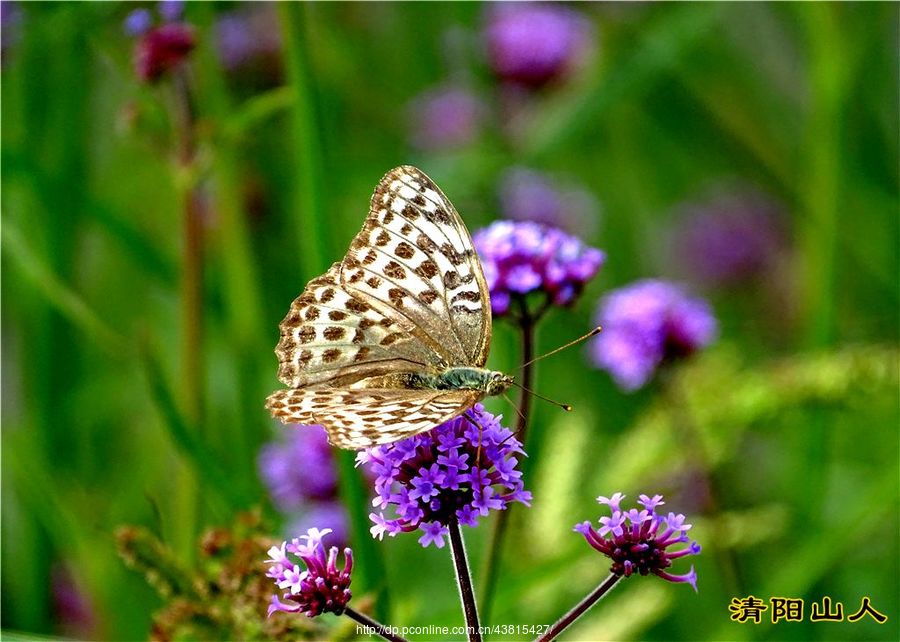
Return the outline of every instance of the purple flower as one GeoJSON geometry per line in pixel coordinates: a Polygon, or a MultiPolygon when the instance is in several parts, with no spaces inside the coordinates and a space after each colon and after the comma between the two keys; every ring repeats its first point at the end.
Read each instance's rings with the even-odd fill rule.
{"type": "MultiPolygon", "coordinates": [[[[632,509],[624,512],[614,508],[610,517],[600,517],[601,529],[596,529],[588,522],[577,524],[573,530],[582,534],[591,546],[612,560],[611,572],[620,576],[628,577],[634,574],[646,575],[652,573],[668,581],[689,583],[696,591],[697,577],[693,565],[688,573],[681,575],[670,574],[667,570],[675,559],[700,553],[701,547],[697,542],[689,539],[685,533],[692,526],[683,524],[684,515],[670,513],[667,517],[657,514],[650,508],[643,510],[632,509]],[[675,550],[669,548],[679,544],[688,544],[687,548],[675,550]]],[[[662,496],[657,495],[653,498],[662,504],[662,496]]]]}
{"type": "Polygon", "coordinates": [[[543,291],[554,305],[567,305],[573,301],[586,282],[594,276],[605,260],[605,254],[600,250],[586,246],[576,237],[568,235],[559,229],[529,222],[499,221],[475,233],[474,242],[483,266],[486,280],[490,291],[493,313],[498,316],[506,314],[513,300],[533,292],[543,291]]]}
{"type": "Polygon", "coordinates": [[[264,445],[258,457],[258,466],[260,475],[278,508],[284,512],[294,511],[307,505],[309,501],[330,501],[335,499],[337,491],[337,476],[332,452],[324,429],[320,426],[290,426],[285,430],[281,439],[264,445]]]}
{"type": "Polygon", "coordinates": [[[730,192],[721,191],[700,202],[682,206],[682,221],[672,235],[670,243],[673,259],[691,280],[708,287],[715,288],[738,285],[766,275],[774,268],[785,245],[785,233],[781,208],[773,201],[762,194],[751,190],[741,189],[730,192]]]}
{"type": "Polygon", "coordinates": [[[501,210],[505,218],[520,221],[530,221],[588,235],[594,231],[598,208],[598,204],[592,195],[582,188],[572,185],[563,184],[540,172],[522,167],[514,167],[506,171],[501,178],[499,186],[501,210]]]}
{"type": "Polygon", "coordinates": [[[189,25],[180,23],[170,23],[150,30],[137,42],[134,57],[135,70],[139,78],[146,82],[154,82],[158,80],[166,73],[174,69],[184,61],[196,45],[196,40],[193,29],[189,25]]]}
{"type": "Polygon", "coordinates": [[[485,411],[482,405],[478,404],[466,414],[472,419],[458,417],[437,427],[428,433],[417,435],[396,443],[370,448],[358,455],[357,460],[374,474],[376,496],[372,504],[383,509],[393,507],[394,516],[386,516],[383,510],[369,515],[375,525],[370,529],[374,537],[394,536],[398,533],[419,530],[423,533],[419,540],[423,547],[433,543],[439,548],[443,546],[447,527],[453,519],[470,526],[476,526],[478,517],[487,515],[490,510],[504,510],[512,502],[531,503],[531,492],[525,491],[520,472],[515,470],[516,453],[523,454],[521,443],[514,438],[511,431],[501,425],[500,418],[485,411]]]}
{"type": "Polygon", "coordinates": [[[123,21],[123,27],[127,35],[134,36],[139,36],[149,31],[153,24],[154,20],[150,10],[143,8],[132,10],[123,21]]]}
{"type": "Polygon", "coordinates": [[[663,362],[687,356],[712,342],[717,333],[717,323],[708,304],[704,300],[688,297],[679,286],[660,280],[644,280],[611,292],[603,300],[598,311],[597,322],[604,329],[591,344],[592,357],[597,365],[609,371],[622,389],[632,391],[644,385],[663,362]]]}
{"type": "Polygon", "coordinates": [[[230,71],[244,70],[265,73],[272,76],[280,65],[279,60],[281,45],[278,26],[273,10],[264,3],[254,3],[240,10],[224,13],[219,17],[215,26],[216,41],[219,57],[224,68],[230,71]]]}
{"type": "Polygon", "coordinates": [[[409,105],[409,119],[412,124],[410,134],[413,145],[419,149],[435,151],[460,148],[472,142],[480,132],[487,112],[485,105],[477,95],[465,88],[454,85],[444,85],[429,90],[415,98],[409,105]]]}
{"type": "Polygon", "coordinates": [[[299,516],[290,522],[289,533],[305,532],[313,525],[318,525],[326,527],[332,531],[332,542],[339,547],[349,543],[349,536],[348,517],[344,507],[336,498],[332,501],[311,502],[298,511],[299,516]]]}
{"type": "Polygon", "coordinates": [[[322,539],[330,533],[330,529],[310,528],[307,535],[296,538],[289,544],[285,542],[279,547],[274,546],[268,551],[269,559],[265,561],[271,565],[267,574],[283,592],[273,595],[268,611],[270,617],[275,611],[302,612],[311,618],[326,612],[341,614],[351,598],[350,583],[353,560],[351,548],[344,548],[345,568],[338,570],[337,565],[338,547],[332,546],[327,555],[322,539]],[[294,559],[301,561],[306,566],[304,571],[294,559]]]}
{"type": "Polygon", "coordinates": [[[175,22],[181,19],[184,11],[185,0],[160,0],[157,7],[158,12],[165,22],[175,22]]]}
{"type": "Polygon", "coordinates": [[[542,86],[555,79],[562,77],[581,61],[589,49],[593,36],[589,23],[578,13],[568,8],[554,4],[532,3],[505,3],[492,5],[488,13],[485,34],[489,63],[495,75],[502,80],[534,88],[542,86]]]}

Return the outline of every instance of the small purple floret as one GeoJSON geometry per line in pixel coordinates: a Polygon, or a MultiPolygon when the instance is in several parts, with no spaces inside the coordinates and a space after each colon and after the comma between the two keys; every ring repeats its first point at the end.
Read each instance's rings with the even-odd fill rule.
{"type": "MultiPolygon", "coordinates": [[[[582,534],[591,546],[612,560],[611,572],[617,575],[628,577],[634,574],[647,575],[652,573],[670,582],[688,583],[697,591],[697,577],[693,567],[685,575],[675,575],[668,572],[673,560],[689,555],[700,554],[701,548],[698,543],[689,539],[684,533],[692,526],[684,523],[685,515],[670,513],[665,517],[654,512],[652,508],[620,510],[619,503],[624,496],[617,492],[612,499],[600,496],[600,503],[610,505],[612,516],[601,516],[599,520],[601,527],[597,530],[587,521],[575,525],[573,530],[582,534]],[[688,547],[671,551],[671,546],[688,543],[688,547]]],[[[655,495],[651,501],[645,494],[640,496],[649,500],[640,502],[644,506],[654,502],[658,505],[663,504],[662,495],[655,495]]]]}
{"type": "Polygon", "coordinates": [[[601,302],[596,319],[603,330],[591,344],[592,358],[597,365],[609,371],[622,389],[632,391],[644,385],[662,363],[688,356],[712,342],[717,334],[717,322],[708,304],[702,299],[690,297],[678,285],[658,280],[643,280],[609,293],[601,302]]]}
{"type": "Polygon", "coordinates": [[[478,518],[488,515],[491,510],[505,510],[512,501],[530,505],[531,493],[525,490],[520,473],[516,468],[516,454],[523,454],[521,443],[514,438],[511,431],[501,425],[500,418],[486,412],[480,403],[466,413],[482,428],[479,447],[479,428],[464,417],[459,417],[437,427],[430,432],[411,437],[399,442],[370,448],[357,457],[358,462],[367,467],[375,477],[376,496],[372,503],[380,510],[371,514],[373,537],[395,536],[399,532],[421,531],[420,543],[426,547],[432,544],[439,548],[443,547],[448,525],[454,520],[469,526],[477,526],[478,518]],[[393,516],[386,516],[384,511],[393,508],[393,516]]]}

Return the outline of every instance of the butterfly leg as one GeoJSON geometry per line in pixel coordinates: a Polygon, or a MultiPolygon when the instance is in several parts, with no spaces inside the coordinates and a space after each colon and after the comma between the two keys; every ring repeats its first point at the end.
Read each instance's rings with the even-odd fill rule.
{"type": "Polygon", "coordinates": [[[468,414],[467,410],[462,416],[468,421],[472,424],[478,428],[479,434],[477,450],[476,454],[476,458],[473,465],[480,465],[481,452],[483,432],[483,428],[480,423],[468,414]]]}

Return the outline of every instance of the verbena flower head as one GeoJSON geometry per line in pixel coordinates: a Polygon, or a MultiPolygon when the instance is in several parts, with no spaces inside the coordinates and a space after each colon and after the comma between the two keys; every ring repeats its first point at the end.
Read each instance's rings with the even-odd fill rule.
{"type": "Polygon", "coordinates": [[[742,284],[770,273],[785,245],[785,233],[779,206],[763,194],[745,189],[717,192],[702,201],[682,206],[682,219],[671,238],[673,258],[690,279],[703,285],[714,288],[742,284]]]}
{"type": "Polygon", "coordinates": [[[336,495],[331,501],[312,502],[295,513],[297,517],[289,522],[289,526],[286,532],[291,533],[305,532],[314,526],[325,526],[333,532],[329,542],[340,547],[350,543],[347,511],[336,495]]]}
{"type": "Polygon", "coordinates": [[[176,68],[183,62],[196,45],[196,41],[193,28],[189,25],[181,23],[170,23],[151,29],[144,34],[136,44],[134,59],[135,70],[139,78],[146,82],[153,82],[160,79],[164,74],[176,68]]]}
{"type": "Polygon", "coordinates": [[[628,577],[634,574],[647,575],[652,573],[668,581],[688,583],[696,590],[697,575],[692,565],[688,574],[678,575],[667,572],[674,560],[689,555],[700,554],[701,546],[686,535],[693,525],[684,523],[685,516],[669,512],[666,516],[657,509],[665,504],[662,495],[640,495],[638,503],[641,507],[624,510],[619,503],[625,498],[621,493],[615,493],[612,498],[600,496],[597,501],[610,507],[611,515],[600,517],[598,529],[588,521],[575,525],[574,530],[582,534],[591,546],[612,560],[611,572],[620,576],[628,577]],[[677,550],[670,549],[681,544],[688,545],[677,550]]]}
{"type": "Polygon", "coordinates": [[[531,493],[525,490],[520,471],[516,469],[519,455],[525,456],[521,443],[514,438],[511,431],[501,425],[500,418],[484,410],[479,403],[468,414],[481,427],[479,460],[479,428],[464,417],[459,417],[443,424],[428,433],[417,435],[395,443],[370,448],[358,454],[357,462],[366,465],[376,476],[374,506],[382,510],[369,515],[375,525],[371,528],[372,536],[382,539],[385,533],[392,537],[401,532],[421,531],[420,544],[425,547],[432,544],[439,548],[443,547],[448,524],[454,519],[469,526],[476,526],[479,517],[487,516],[491,510],[504,510],[512,501],[530,505],[531,493]],[[385,510],[391,508],[394,515],[386,515],[385,510]]]}
{"type": "Polygon", "coordinates": [[[280,439],[263,446],[258,457],[259,472],[275,503],[280,510],[287,512],[301,508],[310,501],[333,500],[337,491],[337,476],[332,452],[324,429],[320,426],[298,426],[290,426],[280,439]]]}
{"type": "Polygon", "coordinates": [[[216,43],[219,56],[224,68],[230,72],[245,71],[269,77],[277,76],[280,69],[281,43],[277,21],[273,9],[267,3],[251,3],[240,9],[223,13],[218,17],[215,27],[216,43]]]}
{"type": "Polygon", "coordinates": [[[267,574],[282,592],[273,596],[267,612],[270,617],[275,611],[302,612],[311,618],[326,612],[341,614],[351,598],[350,584],[353,561],[351,548],[344,548],[344,569],[337,569],[338,548],[333,545],[327,553],[322,539],[332,530],[311,528],[306,535],[283,543],[280,547],[274,546],[268,551],[270,568],[267,574]],[[304,568],[297,562],[302,562],[304,568]]]}
{"type": "Polygon", "coordinates": [[[567,234],[560,229],[530,222],[499,221],[475,233],[473,241],[482,264],[490,292],[493,313],[498,316],[506,314],[513,299],[535,292],[544,292],[554,305],[566,305],[572,302],[583,287],[597,272],[605,260],[605,254],[600,250],[586,246],[576,237],[567,234]]]}
{"type": "Polygon", "coordinates": [[[593,34],[589,24],[582,15],[571,9],[557,4],[531,3],[499,3],[491,6],[488,14],[485,35],[489,63],[496,76],[502,80],[534,88],[539,87],[563,76],[579,63],[590,48],[593,34]]]}
{"type": "Polygon", "coordinates": [[[717,333],[717,322],[708,304],[701,299],[690,297],[678,285],[658,280],[643,280],[609,293],[601,302],[596,319],[603,330],[591,344],[592,357],[596,364],[609,371],[622,389],[630,391],[639,388],[647,382],[662,363],[687,356],[711,343],[717,333]]]}
{"type": "Polygon", "coordinates": [[[543,173],[523,167],[513,167],[506,171],[500,179],[500,202],[502,211],[505,218],[521,221],[530,221],[560,228],[570,232],[591,233],[595,227],[598,205],[594,197],[586,190],[574,185],[562,183],[543,173]]]}
{"type": "Polygon", "coordinates": [[[420,149],[433,151],[452,149],[462,147],[473,141],[481,130],[487,111],[483,101],[471,91],[463,87],[455,85],[444,85],[427,91],[414,99],[409,106],[409,114],[412,125],[410,133],[412,143],[420,149]]]}

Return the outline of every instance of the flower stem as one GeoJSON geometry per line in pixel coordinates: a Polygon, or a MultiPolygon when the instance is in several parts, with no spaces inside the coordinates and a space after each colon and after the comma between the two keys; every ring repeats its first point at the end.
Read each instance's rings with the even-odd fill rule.
{"type": "MultiPolygon", "coordinates": [[[[720,518],[721,506],[721,491],[708,457],[699,428],[691,412],[687,394],[677,377],[677,373],[669,368],[662,371],[661,376],[663,391],[671,408],[674,428],[681,441],[687,463],[699,473],[706,495],[705,511],[713,516],[714,537],[710,538],[714,543],[727,541],[720,518]]],[[[735,595],[741,594],[742,581],[738,564],[732,548],[726,545],[714,547],[713,552],[717,560],[717,564],[729,593],[735,595]]]]}
{"type": "Polygon", "coordinates": [[[343,613],[358,623],[374,631],[378,635],[387,640],[394,642],[407,642],[406,639],[391,632],[391,629],[373,619],[366,615],[356,611],[349,607],[345,607],[343,613]]]}
{"type": "Polygon", "coordinates": [[[480,642],[481,638],[477,608],[464,544],[458,521],[454,518],[450,520],[448,527],[452,554],[455,566],[455,571],[467,627],[468,639],[472,642],[480,642]]]}
{"type": "MultiPolygon", "coordinates": [[[[502,555],[503,544],[508,525],[509,510],[500,512],[494,525],[482,576],[483,580],[483,587],[481,603],[484,617],[487,622],[490,618],[502,555]]],[[[518,322],[520,332],[522,361],[525,365],[521,377],[521,384],[524,388],[533,389],[534,364],[529,362],[533,359],[534,353],[536,318],[530,315],[523,301],[518,322]]],[[[532,395],[522,390],[519,398],[518,411],[517,438],[524,444],[530,420],[532,395]]]]}
{"type": "Polygon", "coordinates": [[[567,628],[571,625],[611,590],[622,577],[615,574],[610,574],[605,580],[568,612],[548,629],[543,635],[536,639],[536,642],[549,642],[554,639],[567,628]]]}

